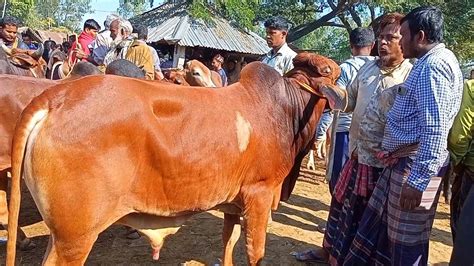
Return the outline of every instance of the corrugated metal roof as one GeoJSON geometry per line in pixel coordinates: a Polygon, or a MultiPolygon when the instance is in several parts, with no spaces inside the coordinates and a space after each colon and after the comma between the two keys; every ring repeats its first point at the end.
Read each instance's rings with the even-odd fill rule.
{"type": "Polygon", "coordinates": [[[63,38],[67,40],[67,33],[59,32],[55,32],[39,30],[35,30],[39,35],[43,41],[43,42],[50,39],[55,41],[57,44],[61,44],[63,42],[63,38]]]}
{"type": "Polygon", "coordinates": [[[246,32],[234,26],[228,21],[218,16],[213,16],[209,22],[193,19],[187,10],[187,6],[184,2],[183,4],[165,4],[131,19],[132,23],[140,23],[148,26],[148,42],[154,42],[165,41],[169,43],[177,43],[182,46],[192,47],[196,46],[236,52],[261,55],[266,53],[269,49],[264,39],[252,32],[246,32]]]}
{"type": "Polygon", "coordinates": [[[26,27],[22,27],[18,29],[20,33],[23,33],[27,32],[25,33],[31,36],[34,41],[40,42],[44,42],[48,40],[52,40],[56,42],[57,44],[61,44],[63,41],[63,39],[67,39],[67,33],[61,32],[57,32],[41,30],[36,30],[26,27]]]}

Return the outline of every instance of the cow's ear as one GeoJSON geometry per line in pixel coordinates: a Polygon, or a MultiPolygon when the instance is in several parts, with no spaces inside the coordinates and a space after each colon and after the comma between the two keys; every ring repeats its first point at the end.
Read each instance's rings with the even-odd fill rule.
{"type": "Polygon", "coordinates": [[[307,52],[303,52],[298,54],[297,54],[295,58],[293,59],[293,63],[294,67],[301,67],[306,68],[309,66],[309,62],[311,58],[311,54],[307,52]]]}
{"type": "Polygon", "coordinates": [[[321,55],[316,54],[312,53],[304,52],[299,54],[294,58],[293,63],[295,67],[306,68],[310,69],[317,73],[319,76],[326,77],[334,81],[338,78],[340,74],[340,70],[338,65],[332,60],[328,58],[321,55]]]}

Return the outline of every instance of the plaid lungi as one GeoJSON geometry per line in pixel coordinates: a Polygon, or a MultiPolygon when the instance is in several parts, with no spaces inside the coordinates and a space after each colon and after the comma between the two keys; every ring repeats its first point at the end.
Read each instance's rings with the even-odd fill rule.
{"type": "Polygon", "coordinates": [[[380,174],[381,170],[380,168],[371,167],[371,166],[363,164],[359,164],[356,159],[351,159],[346,162],[334,190],[333,195],[339,203],[343,203],[344,199],[346,195],[347,189],[349,182],[355,182],[352,188],[351,187],[351,192],[357,195],[364,197],[370,197],[370,195],[374,189],[377,180],[380,174]],[[373,172],[375,169],[376,173],[373,172]]]}
{"type": "Polygon", "coordinates": [[[441,178],[448,167],[442,167],[436,177],[432,177],[427,189],[423,194],[422,204],[430,207],[429,209],[417,208],[415,210],[407,211],[401,209],[399,202],[402,185],[406,182],[406,178],[410,171],[413,160],[409,157],[404,157],[399,159],[398,163],[394,166],[384,169],[361,220],[358,231],[344,261],[344,265],[426,265],[428,260],[428,251],[429,239],[439,196],[441,178]]]}
{"type": "Polygon", "coordinates": [[[355,159],[351,159],[345,163],[345,165],[336,186],[330,207],[326,230],[323,242],[323,247],[327,250],[330,255],[329,261],[333,265],[342,264],[358,228],[359,222],[361,218],[374,187],[367,184],[375,184],[382,170],[382,169],[360,164],[355,159]]]}

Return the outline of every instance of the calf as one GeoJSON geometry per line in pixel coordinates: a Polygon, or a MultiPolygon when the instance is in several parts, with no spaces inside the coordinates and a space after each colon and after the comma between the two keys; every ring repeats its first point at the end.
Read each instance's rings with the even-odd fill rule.
{"type": "Polygon", "coordinates": [[[15,260],[15,243],[20,199],[19,180],[23,177],[51,234],[44,264],[80,265],[84,263],[99,233],[115,222],[136,228],[150,239],[153,250],[153,258],[157,260],[165,236],[173,233],[193,214],[211,209],[219,209],[225,213],[223,238],[225,247],[224,264],[231,265],[234,242],[230,233],[239,220],[239,215],[243,216],[249,265],[256,265],[263,259],[267,222],[271,209],[276,209],[279,201],[288,197],[295,182],[302,159],[312,144],[316,127],[326,102],[318,92],[326,84],[330,90],[338,90],[333,84],[340,73],[339,67],[331,60],[319,55],[304,53],[297,56],[294,61],[295,68],[286,77],[282,77],[273,69],[259,62],[250,64],[243,70],[240,82],[219,90],[180,86],[112,76],[96,76],[63,83],[37,97],[24,111],[16,129],[13,144],[13,178],[9,220],[7,265],[13,265],[15,260]]]}
{"type": "Polygon", "coordinates": [[[204,64],[197,60],[191,60],[186,63],[185,72],[186,81],[192,86],[213,87],[222,87],[222,81],[220,75],[216,72],[209,69],[204,64]]]}

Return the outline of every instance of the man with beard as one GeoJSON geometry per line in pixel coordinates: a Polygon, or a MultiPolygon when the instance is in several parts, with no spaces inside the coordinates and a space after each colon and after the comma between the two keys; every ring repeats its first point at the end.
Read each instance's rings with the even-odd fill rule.
{"type": "Polygon", "coordinates": [[[429,240],[439,197],[441,177],[445,174],[449,158],[447,147],[448,134],[460,106],[463,82],[462,74],[456,56],[443,45],[443,14],[437,7],[420,7],[413,10],[403,18],[400,31],[402,38],[400,42],[404,57],[418,59],[404,85],[399,87],[395,101],[387,117],[386,128],[383,140],[383,151],[377,154],[386,167],[378,182],[366,209],[346,262],[350,265],[368,264],[399,265],[428,265],[429,240]]]}
{"type": "Polygon", "coordinates": [[[266,40],[269,47],[272,48],[263,58],[262,62],[272,67],[276,70],[282,75],[283,75],[293,68],[293,58],[298,54],[289,48],[286,42],[289,26],[287,22],[283,18],[279,17],[274,17],[267,20],[264,24],[266,31],[266,40]]]}
{"type": "Polygon", "coordinates": [[[349,133],[349,153],[351,157],[345,164],[334,189],[322,249],[305,251],[294,255],[298,261],[328,263],[334,265],[343,264],[355,235],[368,201],[383,167],[380,161],[375,155],[381,149],[384,132],[386,116],[394,101],[398,85],[404,82],[413,66],[404,58],[399,43],[401,38],[400,29],[400,22],[404,16],[397,13],[392,13],[384,16],[381,21],[378,36],[378,50],[380,57],[376,60],[370,61],[363,65],[356,77],[347,88],[346,102],[347,106],[344,112],[353,112],[349,133]]]}
{"type": "Polygon", "coordinates": [[[105,30],[101,32],[97,35],[96,39],[93,45],[92,58],[93,62],[97,65],[102,65],[104,61],[104,59],[107,53],[110,49],[113,41],[112,36],[111,38],[110,26],[112,22],[113,21],[119,18],[117,15],[113,14],[109,14],[104,22],[105,30]]]}
{"type": "Polygon", "coordinates": [[[113,21],[110,25],[110,35],[113,41],[110,49],[106,55],[104,59],[104,65],[106,66],[116,59],[125,59],[129,48],[133,41],[133,38],[130,36],[133,31],[133,27],[129,21],[120,18],[113,21]]]}

